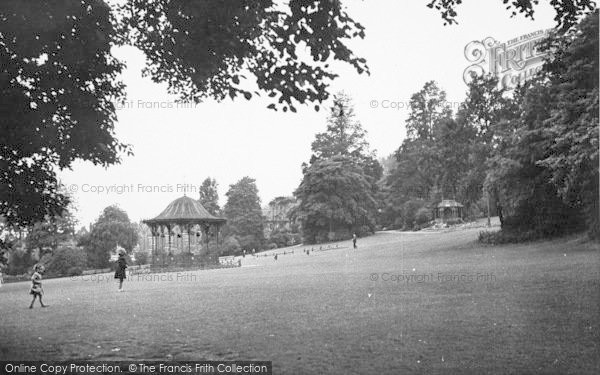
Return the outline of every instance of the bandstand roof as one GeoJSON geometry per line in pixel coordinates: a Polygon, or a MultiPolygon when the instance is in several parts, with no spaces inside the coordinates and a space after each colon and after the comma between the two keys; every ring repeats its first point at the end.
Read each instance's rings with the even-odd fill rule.
{"type": "Polygon", "coordinates": [[[190,224],[213,223],[217,224],[226,222],[226,219],[217,217],[211,214],[204,208],[200,202],[192,198],[185,196],[173,200],[159,215],[152,219],[142,221],[147,224],[163,224],[174,223],[172,224],[183,223],[190,224]]]}
{"type": "Polygon", "coordinates": [[[437,206],[437,208],[446,208],[459,207],[463,207],[463,205],[454,200],[442,200],[437,206]]]}

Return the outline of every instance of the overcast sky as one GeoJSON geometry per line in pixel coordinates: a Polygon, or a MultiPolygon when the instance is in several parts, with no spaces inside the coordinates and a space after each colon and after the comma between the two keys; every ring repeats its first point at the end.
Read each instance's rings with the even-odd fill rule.
{"type": "MultiPolygon", "coordinates": [[[[122,78],[127,86],[128,104],[118,111],[117,139],[132,145],[134,156],[123,156],[122,163],[105,169],[86,162],[76,162],[71,169],[58,174],[75,198],[76,216],[80,225],[87,225],[95,220],[106,206],[116,204],[126,211],[133,221],[157,216],[168,203],[184,194],[184,187],[188,186],[186,195],[198,198],[197,188],[207,176],[217,179],[222,206],[229,186],[245,176],[255,177],[263,206],[276,196],[291,195],[302,179],[301,164],[309,159],[311,143],[316,133],[325,130],[327,110],[315,112],[311,105],[299,108],[297,113],[275,112],[266,108],[270,102],[263,98],[229,100],[219,103],[210,100],[188,108],[176,108],[175,97],[167,95],[166,87],[141,76],[144,59],[142,53],[131,47],[116,49],[114,54],[128,64],[122,78]],[[174,108],[147,108],[157,103],[174,108]],[[113,192],[96,192],[111,188],[113,192]],[[158,189],[165,192],[147,192],[158,189]]],[[[464,47],[469,42],[491,36],[502,42],[524,34],[554,26],[552,9],[546,5],[537,8],[534,21],[520,17],[510,18],[501,1],[469,1],[459,7],[458,25],[444,26],[439,13],[426,7],[426,1],[406,1],[388,0],[368,1],[346,0],[349,14],[366,28],[366,39],[353,41],[350,45],[358,55],[367,59],[372,75],[359,75],[349,66],[335,65],[339,78],[331,84],[331,92],[343,90],[353,98],[357,117],[368,132],[368,141],[379,157],[387,156],[399,147],[405,135],[406,106],[412,94],[420,90],[426,81],[435,80],[447,93],[447,100],[458,103],[464,99],[466,87],[462,79],[463,70],[469,65],[464,56],[464,47]],[[399,108],[390,108],[393,101],[399,108]]]]}

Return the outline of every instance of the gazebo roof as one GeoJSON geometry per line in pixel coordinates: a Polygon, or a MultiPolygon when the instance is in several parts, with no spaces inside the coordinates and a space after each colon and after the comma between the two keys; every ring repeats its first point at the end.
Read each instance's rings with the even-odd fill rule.
{"type": "Polygon", "coordinates": [[[147,224],[187,223],[191,224],[198,223],[226,223],[225,219],[216,217],[208,212],[199,201],[186,196],[183,196],[172,201],[159,215],[152,219],[143,221],[147,224]]]}
{"type": "Polygon", "coordinates": [[[463,205],[454,200],[449,199],[447,200],[442,200],[437,206],[437,208],[445,208],[460,207],[464,207],[463,205]]]}

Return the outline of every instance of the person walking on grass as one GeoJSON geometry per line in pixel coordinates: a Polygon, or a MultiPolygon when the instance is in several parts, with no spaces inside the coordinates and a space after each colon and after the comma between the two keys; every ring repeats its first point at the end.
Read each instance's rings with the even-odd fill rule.
{"type": "Polygon", "coordinates": [[[39,297],[40,305],[44,308],[49,306],[45,305],[42,300],[43,291],[42,284],[42,275],[45,269],[43,265],[39,264],[34,266],[34,272],[31,278],[32,281],[32,285],[29,292],[33,297],[33,298],[29,307],[31,309],[33,308],[35,300],[39,297]]]}
{"type": "Polygon", "coordinates": [[[353,244],[353,248],[356,249],[357,249],[357,236],[355,232],[353,235],[353,240],[352,238],[353,244]]]}
{"type": "Polygon", "coordinates": [[[119,287],[118,291],[121,292],[123,291],[123,281],[126,277],[126,268],[128,267],[126,261],[125,256],[125,252],[123,249],[119,249],[119,257],[117,263],[117,267],[114,278],[119,280],[119,287]]]}

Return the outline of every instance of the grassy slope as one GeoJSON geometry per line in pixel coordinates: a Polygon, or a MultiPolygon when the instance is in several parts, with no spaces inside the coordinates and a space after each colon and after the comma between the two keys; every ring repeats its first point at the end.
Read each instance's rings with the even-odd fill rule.
{"type": "Polygon", "coordinates": [[[410,373],[417,372],[452,373],[598,373],[600,369],[600,252],[598,246],[575,237],[514,246],[484,247],[475,242],[477,229],[447,233],[385,233],[359,240],[359,250],[347,248],[313,253],[309,256],[297,250],[293,255],[244,260],[255,267],[196,272],[177,281],[177,274],[164,275],[167,281],[127,280],[126,293],[116,293],[113,280],[99,283],[78,280],[58,279],[45,281],[46,299],[51,308],[28,310],[28,283],[5,284],[0,290],[0,359],[165,359],[169,353],[176,359],[240,359],[273,360],[275,373],[410,373]],[[439,282],[438,273],[446,275],[465,274],[494,274],[493,280],[467,282],[439,282]],[[384,273],[410,275],[434,275],[429,281],[408,283],[380,280],[384,273]],[[371,274],[378,274],[379,280],[371,281],[371,274]]]}

